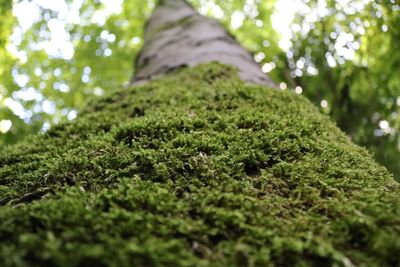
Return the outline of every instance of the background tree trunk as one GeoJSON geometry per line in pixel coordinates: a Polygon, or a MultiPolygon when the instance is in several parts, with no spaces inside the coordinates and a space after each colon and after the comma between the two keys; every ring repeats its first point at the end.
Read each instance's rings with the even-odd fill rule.
{"type": "Polygon", "coordinates": [[[197,13],[188,3],[183,0],[162,0],[153,13],[146,26],[144,37],[144,46],[136,61],[136,74],[133,81],[135,83],[143,82],[157,76],[165,74],[174,69],[187,66],[190,67],[203,63],[215,61],[237,67],[242,80],[271,87],[276,87],[269,77],[261,71],[258,65],[254,60],[252,55],[236,42],[232,36],[220,25],[218,21],[203,16],[197,13]]]}

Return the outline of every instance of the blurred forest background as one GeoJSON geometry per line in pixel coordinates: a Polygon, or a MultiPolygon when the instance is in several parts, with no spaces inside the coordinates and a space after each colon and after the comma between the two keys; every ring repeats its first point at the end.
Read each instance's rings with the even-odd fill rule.
{"type": "MultiPolygon", "coordinates": [[[[377,159],[400,179],[400,4],[398,0],[371,1],[367,0],[189,0],[201,13],[219,19],[240,42],[253,53],[262,70],[273,78],[282,90],[292,90],[298,94],[303,94],[318,106],[323,113],[329,114],[339,127],[347,133],[354,142],[369,149],[377,159]]],[[[127,83],[134,71],[133,61],[142,44],[141,36],[145,22],[155,4],[155,0],[0,0],[0,146],[19,142],[27,135],[48,129],[54,124],[79,117],[78,111],[90,95],[102,95],[127,83]]]]}

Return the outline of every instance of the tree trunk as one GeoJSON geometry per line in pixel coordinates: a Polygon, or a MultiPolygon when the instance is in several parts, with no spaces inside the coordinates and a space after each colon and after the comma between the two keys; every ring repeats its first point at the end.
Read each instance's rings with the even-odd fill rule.
{"type": "Polygon", "coordinates": [[[262,72],[250,53],[234,40],[217,21],[200,15],[187,3],[183,0],[163,0],[157,7],[146,25],[144,36],[144,46],[136,61],[136,74],[132,83],[139,83],[147,81],[153,77],[160,76],[178,68],[185,67],[191,67],[204,63],[215,61],[236,67],[242,80],[252,83],[273,87],[276,87],[269,77],[262,72]]]}
{"type": "Polygon", "coordinates": [[[192,9],[181,1],[165,1],[157,9],[147,25],[145,46],[137,61],[136,86],[119,89],[101,98],[95,98],[75,120],[53,127],[47,132],[0,151],[0,263],[1,267],[22,266],[346,266],[399,266],[400,238],[400,186],[384,168],[378,165],[364,149],[356,146],[325,116],[306,99],[289,91],[272,90],[264,86],[271,82],[259,71],[249,55],[213,21],[195,14],[192,9]],[[182,66],[193,66],[178,71],[168,72],[182,66]],[[217,63],[197,64],[216,60],[230,65],[217,63]],[[240,69],[240,80],[232,66],[240,69]]]}

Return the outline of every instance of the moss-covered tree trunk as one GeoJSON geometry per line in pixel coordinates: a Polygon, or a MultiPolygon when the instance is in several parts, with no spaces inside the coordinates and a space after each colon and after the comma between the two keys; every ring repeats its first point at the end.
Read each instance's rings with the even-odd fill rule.
{"type": "MultiPolygon", "coordinates": [[[[203,61],[189,61],[184,52],[169,60],[160,55],[169,55],[184,46],[173,46],[180,40],[171,39],[172,44],[153,49],[151,35],[160,35],[165,29],[156,27],[146,39],[146,45],[139,59],[135,86],[115,91],[100,99],[93,99],[74,121],[56,126],[45,133],[0,151],[0,266],[327,266],[400,266],[400,187],[386,170],[375,162],[367,151],[355,145],[325,116],[303,97],[254,83],[269,83],[251,66],[251,72],[243,72],[239,58],[228,65],[212,63],[171,71],[182,65],[192,66],[203,61]],[[149,79],[159,74],[166,74],[159,79],[149,79]],[[139,80],[150,80],[140,86],[139,80]],[[254,69],[255,76],[247,78],[254,69]],[[157,53],[166,49],[171,52],[157,53]]],[[[177,9],[178,24],[191,28],[204,19],[185,6],[177,9]],[[193,14],[184,19],[183,9],[193,14]]],[[[167,17],[154,15],[150,21],[164,21],[166,32],[181,26],[166,22],[167,17]]],[[[221,32],[221,45],[245,51],[231,41],[224,45],[226,35],[213,21],[216,31],[221,32]]],[[[163,11],[181,3],[167,1],[156,12],[163,11]]],[[[204,55],[195,47],[193,54],[204,55]]],[[[255,66],[248,56],[246,64],[255,66]]]]}

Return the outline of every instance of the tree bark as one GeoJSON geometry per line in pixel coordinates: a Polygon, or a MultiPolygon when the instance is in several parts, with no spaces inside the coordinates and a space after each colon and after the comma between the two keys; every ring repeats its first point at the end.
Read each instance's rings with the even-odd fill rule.
{"type": "Polygon", "coordinates": [[[276,87],[272,81],[267,75],[263,73],[251,54],[236,41],[216,20],[202,16],[195,11],[188,3],[183,0],[162,0],[156,8],[146,25],[144,37],[144,45],[142,50],[136,60],[136,74],[132,82],[134,84],[145,82],[153,78],[167,73],[177,68],[195,66],[199,64],[215,61],[237,67],[239,71],[239,75],[242,80],[248,82],[272,87],[276,87]]]}

